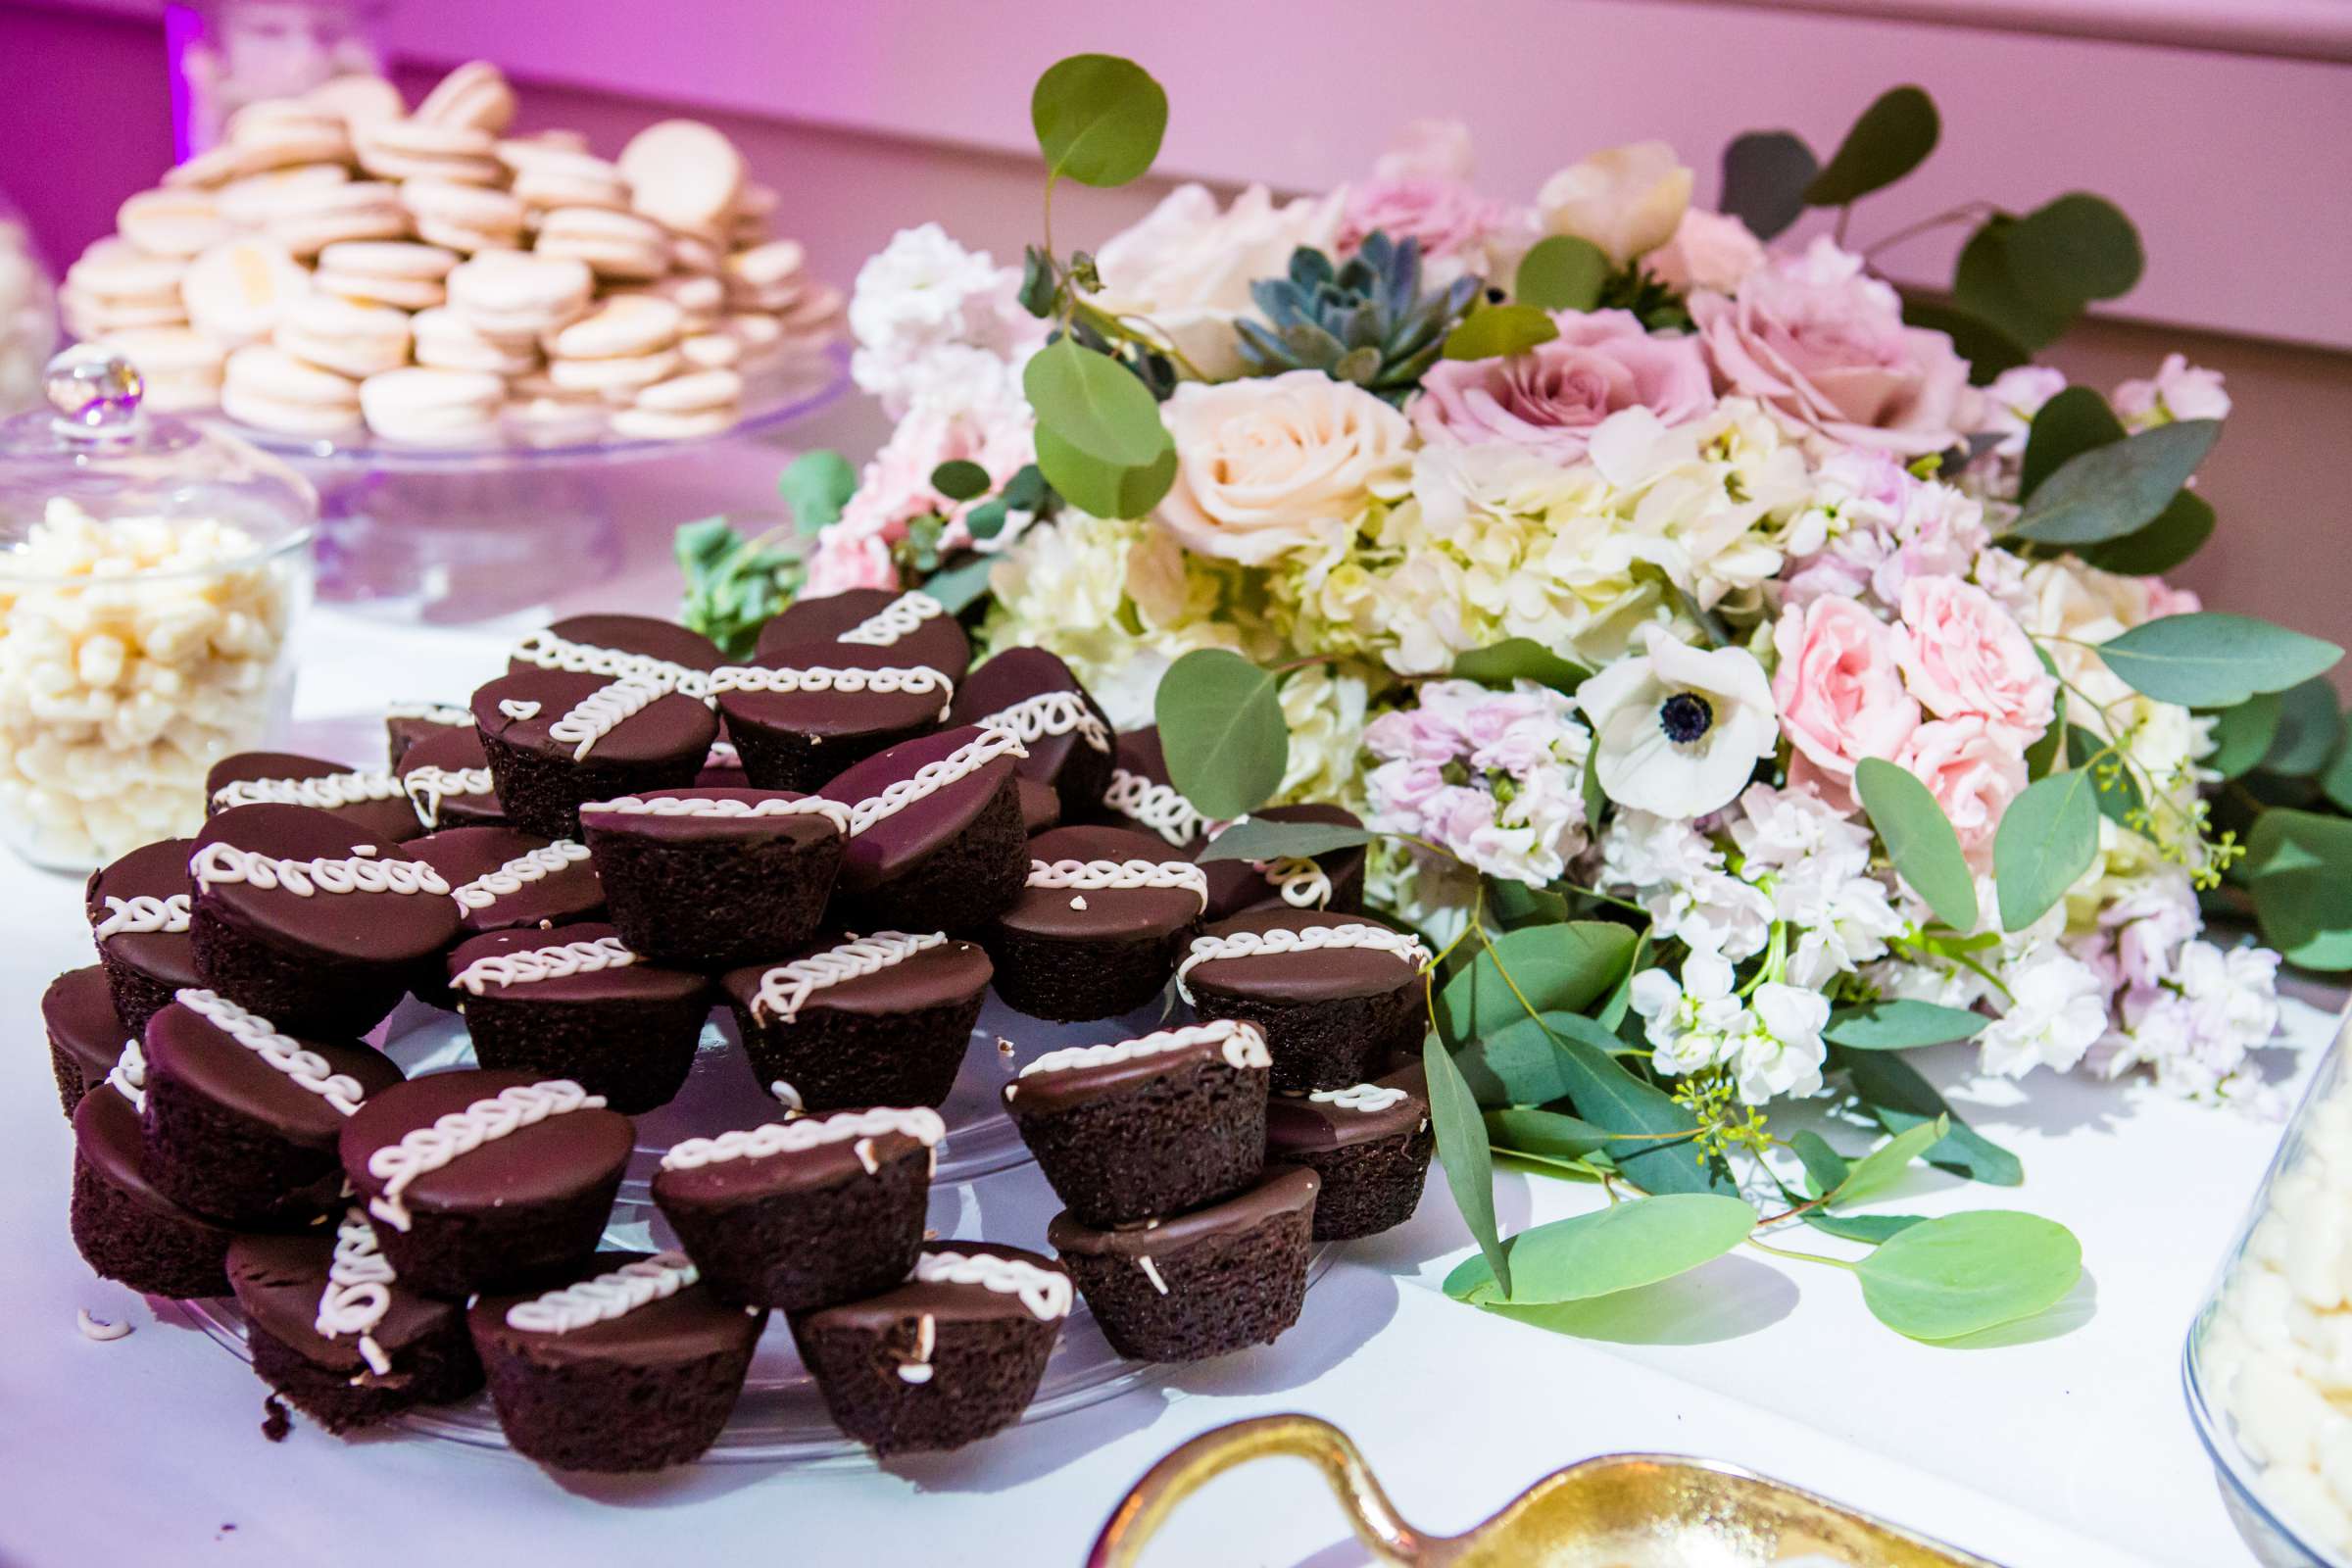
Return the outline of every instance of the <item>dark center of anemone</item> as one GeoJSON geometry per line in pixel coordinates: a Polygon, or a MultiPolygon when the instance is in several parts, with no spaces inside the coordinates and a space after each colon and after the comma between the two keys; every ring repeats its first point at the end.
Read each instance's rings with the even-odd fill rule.
{"type": "Polygon", "coordinates": [[[1669,740],[1679,745],[1687,745],[1695,742],[1705,735],[1713,721],[1712,708],[1705,698],[1691,692],[1678,692],[1664,701],[1659,710],[1660,726],[1669,740]]]}

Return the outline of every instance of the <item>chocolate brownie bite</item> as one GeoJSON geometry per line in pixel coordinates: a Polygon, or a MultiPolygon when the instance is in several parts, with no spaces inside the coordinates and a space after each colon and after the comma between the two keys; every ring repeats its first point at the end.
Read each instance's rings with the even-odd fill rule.
{"type": "Polygon", "coordinates": [[[955,689],[947,676],[891,649],[818,644],[780,652],[772,662],[724,667],[713,676],[713,695],[747,778],[758,788],[811,792],[856,762],[936,729],[945,717],[955,689]]]}
{"type": "Polygon", "coordinates": [[[1110,778],[1099,799],[1084,813],[1089,819],[1133,827],[1155,834],[1172,848],[1190,855],[1207,841],[1212,825],[1171,783],[1156,726],[1118,734],[1110,778]]]}
{"type": "Polygon", "coordinates": [[[339,1208],[342,1184],[338,1145],[344,1122],[368,1097],[402,1081],[402,1071],[386,1057],[358,1040],[295,1039],[270,1021],[209,991],[190,988],[149,1021],[144,1036],[143,1172],[155,1189],[184,1207],[240,1226],[303,1225],[339,1208]]]}
{"type": "Polygon", "coordinates": [[[652,1184],[652,1198],[718,1298],[737,1304],[802,1311],[874,1294],[904,1279],[920,1250],[936,1149],[946,1132],[938,1113],[928,1108],[875,1108],[802,1117],[682,1142],[665,1152],[652,1184]]]}
{"type": "Polygon", "coordinates": [[[772,663],[789,651],[796,659],[812,645],[845,645],[887,650],[899,661],[936,668],[952,682],[961,682],[970,664],[970,643],[960,624],[936,598],[918,591],[895,594],[885,589],[853,589],[831,595],[799,599],[761,628],[755,656],[760,663],[772,663]]]}
{"type": "Polygon", "coordinates": [[[388,762],[396,771],[409,752],[415,745],[452,728],[471,730],[474,722],[467,705],[426,702],[402,702],[388,706],[385,717],[388,762]]]}
{"type": "Polygon", "coordinates": [[[1424,1076],[1413,1066],[1375,1082],[1298,1096],[1275,1096],[1267,1106],[1267,1162],[1313,1168],[1323,1183],[1314,1210],[1313,1240],[1348,1240],[1375,1234],[1404,1223],[1418,1206],[1435,1148],[1424,1076]]]}
{"type": "Polygon", "coordinates": [[[1248,913],[1208,926],[1195,938],[1175,976],[1180,993],[1200,1016],[1241,1018],[1258,1025],[1273,1054],[1273,1089],[1282,1093],[1346,1088],[1385,1072],[1393,1052],[1416,1047],[1427,1030],[1426,974],[1431,956],[1418,939],[1367,916],[1274,908],[1248,913]]]}
{"type": "Polygon", "coordinates": [[[633,1123],[573,1082],[496,1070],[459,1070],[414,1078],[371,1097],[343,1126],[339,1147],[344,1172],[399,1277],[423,1294],[460,1298],[481,1290],[528,1288],[595,1252],[634,1144],[633,1123]]]}
{"type": "Polygon", "coordinates": [[[328,1432],[339,1435],[373,1425],[417,1405],[461,1400],[482,1387],[482,1373],[461,1304],[422,1296],[398,1279],[364,1213],[354,1207],[333,1233],[239,1236],[228,1248],[227,1281],[246,1319],[254,1369],[273,1391],[328,1432]]]}
{"type": "Polygon", "coordinates": [[[1109,719],[1060,659],[1041,648],[1015,647],[998,653],[975,667],[957,687],[948,719],[952,725],[980,724],[1008,729],[1023,743],[1028,755],[1016,763],[1033,834],[1065,818],[1076,821],[1094,812],[1110,781],[1114,741],[1109,719]]]}
{"type": "Polygon", "coordinates": [[[94,1272],[143,1294],[180,1298],[209,1298],[228,1294],[223,1260],[235,1232],[176,1203],[156,1190],[141,1173],[142,1143],[138,1102],[143,1097],[143,1068],[134,1044],[106,1081],[92,1085],[73,1112],[75,1155],[69,1224],[78,1251],[94,1272]]]}
{"type": "Polygon", "coordinates": [[[579,839],[578,808],[583,802],[692,784],[717,732],[717,721],[703,696],[682,692],[666,675],[643,681],[560,669],[529,669],[494,680],[473,693],[472,708],[501,808],[511,824],[549,838],[579,839]]]}
{"type": "Polygon", "coordinates": [[[479,733],[469,722],[466,728],[439,731],[411,747],[395,770],[424,832],[454,827],[504,825],[507,819],[498,796],[479,733]]]}
{"type": "Polygon", "coordinates": [[[85,887],[85,906],[118,1011],[134,1036],[154,1012],[169,1004],[177,990],[200,984],[191,930],[194,884],[188,869],[195,840],[168,838],[134,850],[93,873],[85,887]]]}
{"type": "Polygon", "coordinates": [[[718,1439],[736,1402],[768,1313],[724,1302],[699,1282],[696,1266],[682,1254],[611,1251],[583,1259],[538,1294],[485,1296],[466,1314],[501,1425],[514,1450],[551,1469],[607,1473],[648,1471],[695,1460],[718,1439]]]}
{"type": "MultiPolygon", "coordinates": [[[[1208,883],[1207,906],[1203,918],[1212,922],[1260,908],[1304,908],[1351,914],[1361,909],[1366,855],[1361,843],[1333,849],[1311,857],[1282,857],[1262,861],[1236,859],[1200,859],[1208,883]]],[[[1250,813],[1249,820],[1278,823],[1304,823],[1358,830],[1363,826],[1354,814],[1335,806],[1308,804],[1265,808],[1250,813]]],[[[1203,854],[1216,842],[1213,835],[1200,847],[1203,854]]]]}
{"type": "Polygon", "coordinates": [[[977,929],[1012,904],[1026,881],[1029,859],[1013,766],[1024,749],[1007,731],[966,725],[904,743],[848,769],[818,792],[851,808],[852,826],[837,886],[836,912],[846,920],[873,927],[977,929]]]}
{"type": "Polygon", "coordinates": [[[1116,1229],[1091,1228],[1066,1211],[1050,1222],[1048,1236],[1112,1348],[1122,1355],[1152,1361],[1190,1361],[1272,1342],[1297,1321],[1305,1291],[1319,1176],[1304,1167],[1270,1168],[1256,1184],[1225,1201],[1139,1226],[1116,1229]]]}
{"type": "Polygon", "coordinates": [[[1055,828],[1029,840],[1030,869],[1021,895],[979,935],[996,964],[998,993],[1008,1005],[1031,1016],[1059,1021],[1086,1021],[1124,1013],[1146,1005],[1163,990],[1206,903],[1207,883],[1201,869],[1151,835],[1104,825],[1055,828]]]}
{"type": "Polygon", "coordinates": [[[365,839],[395,844],[423,832],[399,778],[389,771],[356,770],[335,762],[289,754],[242,753],[223,758],[207,774],[207,815],[212,816],[233,808],[261,804],[293,805],[321,809],[345,822],[365,839]]]}
{"type": "Polygon", "coordinates": [[[61,973],[42,994],[41,1010],[53,1071],[65,1114],[71,1118],[78,1102],[107,1076],[135,1033],[125,1027],[118,1012],[105,968],[96,964],[61,973]]]}
{"type": "Polygon", "coordinates": [[[331,1037],[362,1036],[392,1011],[423,960],[443,951],[459,933],[459,910],[450,886],[430,864],[405,858],[395,846],[362,839],[340,818],[308,807],[268,804],[234,808],[211,819],[200,834],[188,867],[196,885],[192,930],[195,965],[201,985],[295,1033],[331,1037]]]}
{"type": "Polygon", "coordinates": [[[1065,1048],[1031,1060],[1003,1092],[1004,1104],[1054,1192],[1077,1219],[1098,1228],[1132,1223],[1229,1198],[1255,1182],[1265,1162],[1270,1059],[1263,1039],[1250,1024],[1222,1020],[1162,1031],[1120,1043],[1065,1048]]]}
{"type": "Polygon", "coordinates": [[[1067,1271],[1041,1255],[1004,1246],[950,1240],[925,1245],[906,1281],[876,1296],[796,1316],[790,1321],[796,1343],[834,1419],[845,1433],[885,1456],[901,1452],[954,1449],[1016,1424],[1033,1399],[1074,1298],[1067,1271]]]}
{"type": "Polygon", "coordinates": [[[565,618],[524,636],[510,655],[509,671],[515,674],[530,669],[557,670],[671,685],[690,696],[707,696],[707,675],[724,662],[719,650],[709,639],[679,624],[655,617],[616,613],[596,613],[565,618]]]}
{"type": "Polygon", "coordinates": [[[610,923],[578,922],[550,929],[531,928],[484,933],[460,944],[447,958],[451,989],[459,998],[477,1059],[485,1067],[573,1080],[619,1110],[635,1114],[669,1102],[689,1073],[711,1001],[706,978],[699,974],[647,961],[628,948],[610,923]]]}
{"type": "Polygon", "coordinates": [[[810,1112],[870,1105],[937,1106],[947,1099],[967,1050],[994,968],[983,948],[937,933],[879,931],[863,937],[826,936],[785,961],[740,967],[719,980],[758,1080],[787,1107],[810,1112]]]}
{"type": "Polygon", "coordinates": [[[550,840],[506,826],[489,825],[446,828],[410,842],[403,854],[433,866],[450,885],[466,934],[528,927],[544,928],[595,917],[605,910],[606,894],[587,846],[571,840],[550,840]]]}
{"type": "Polygon", "coordinates": [[[807,942],[819,928],[837,876],[850,820],[849,809],[836,802],[790,792],[698,786],[623,797],[583,806],[581,822],[611,907],[611,918],[631,950],[660,962],[715,970],[789,951],[807,942]]]}

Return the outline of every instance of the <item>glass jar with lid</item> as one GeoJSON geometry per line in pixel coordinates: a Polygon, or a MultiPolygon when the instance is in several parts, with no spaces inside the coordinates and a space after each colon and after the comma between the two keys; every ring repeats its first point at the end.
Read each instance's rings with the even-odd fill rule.
{"type": "Polygon", "coordinates": [[[0,422],[0,831],[23,858],[52,869],[88,869],[151,841],[192,833],[205,816],[205,775],[221,757],[267,745],[284,729],[292,699],[291,634],[311,599],[317,500],[308,482],[280,462],[234,438],[141,410],[138,371],[118,354],[84,346],[56,356],[43,377],[48,408],[0,422]]]}

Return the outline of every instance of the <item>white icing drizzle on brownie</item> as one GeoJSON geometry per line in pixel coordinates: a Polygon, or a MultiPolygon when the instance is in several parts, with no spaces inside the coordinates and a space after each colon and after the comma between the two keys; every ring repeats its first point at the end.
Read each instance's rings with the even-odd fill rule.
{"type": "Polygon", "coordinates": [[[944,718],[953,696],[953,683],[941,672],[928,666],[888,667],[876,669],[810,665],[798,667],[725,666],[714,672],[710,680],[713,695],[731,692],[781,694],[810,693],[941,695],[940,717],[944,718]]]}
{"type": "Polygon", "coordinates": [[[1124,768],[1114,768],[1110,784],[1103,792],[1102,805],[1155,832],[1173,846],[1182,848],[1203,834],[1211,825],[1173,785],[1160,783],[1124,768]]]}
{"type": "Polygon", "coordinates": [[[1209,896],[1205,873],[1191,861],[1109,860],[1079,860],[1073,858],[1051,861],[1032,859],[1025,885],[1030,888],[1095,890],[1182,889],[1194,892],[1204,909],[1209,896]]]}
{"type": "Polygon", "coordinates": [[[574,642],[544,628],[527,634],[512,652],[512,659],[543,668],[577,673],[591,673],[615,679],[664,682],[682,694],[707,698],[710,678],[708,672],[647,655],[635,654],[614,648],[574,642]]]}
{"type": "Polygon", "coordinates": [[[846,836],[851,830],[851,808],[839,802],[813,795],[791,801],[770,798],[753,803],[731,798],[692,797],[659,797],[651,799],[628,796],[582,805],[580,811],[634,815],[726,819],[759,819],[802,815],[823,816],[846,836]]]}
{"type": "Polygon", "coordinates": [[[1114,748],[1111,732],[1080,694],[1058,690],[1042,693],[1009,706],[976,720],[984,726],[1009,730],[1025,744],[1075,732],[1095,750],[1107,754],[1114,748]]]}
{"type": "Polygon", "coordinates": [[[646,679],[628,678],[612,681],[583,699],[548,726],[547,737],[556,743],[573,745],[573,760],[584,760],[596,743],[656,701],[678,690],[674,682],[665,677],[646,679]]]}
{"type": "Polygon", "coordinates": [[[391,1374],[391,1359],[372,1337],[391,1305],[390,1287],[398,1276],[381,1251],[375,1233],[359,1207],[349,1208],[338,1226],[325,1287],[320,1297],[314,1323],[315,1331],[326,1341],[353,1334],[363,1360],[379,1377],[391,1374]]]}
{"type": "Polygon", "coordinates": [[[218,884],[246,884],[263,891],[281,890],[305,898],[320,892],[330,894],[373,893],[448,895],[451,887],[430,864],[421,861],[377,859],[372,847],[363,847],[364,852],[342,860],[322,857],[307,860],[274,858],[218,841],[202,847],[191,858],[189,869],[201,891],[218,884]]]}
{"type": "Polygon", "coordinates": [[[1020,741],[1006,730],[984,728],[979,736],[963,744],[947,757],[922,765],[911,777],[894,781],[878,794],[858,802],[852,807],[852,835],[861,834],[905,808],[975,773],[991,761],[1002,757],[1022,758],[1028,754],[1020,741]]]}
{"type": "Polygon", "coordinates": [[[526,721],[537,716],[545,705],[536,700],[501,699],[497,706],[500,713],[507,718],[517,721],[526,721]]]}
{"type": "Polygon", "coordinates": [[[385,714],[388,720],[421,721],[449,727],[471,727],[474,723],[471,710],[462,705],[427,702],[407,702],[388,705],[385,714]]]}
{"type": "Polygon", "coordinates": [[[356,1112],[365,1097],[365,1089],[351,1075],[333,1072],[326,1058],[277,1030],[270,1021],[210,990],[192,988],[176,991],[174,1000],[306,1090],[317,1095],[346,1117],[356,1112]]]}
{"type": "Polygon", "coordinates": [[[1298,908],[1322,908],[1328,906],[1334,891],[1328,876],[1313,859],[1288,856],[1268,861],[1251,862],[1253,867],[1268,884],[1274,886],[1285,904],[1298,908]]]}
{"type": "Polygon", "coordinates": [[[380,1194],[368,1201],[368,1213],[405,1233],[411,1228],[411,1215],[401,1198],[414,1179],[444,1167],[482,1145],[557,1115],[605,1106],[606,1097],[591,1094],[571,1079],[555,1079],[509,1087],[493,1097],[475,1101],[461,1111],[446,1113],[429,1125],[409,1130],[397,1143],[376,1148],[368,1156],[368,1172],[385,1183],[380,1194]]]}
{"type": "Polygon", "coordinates": [[[751,1007],[756,1016],[764,1012],[790,1022],[813,992],[879,972],[930,949],[944,946],[948,940],[944,933],[911,934],[887,930],[862,937],[855,936],[829,949],[770,968],[762,975],[751,1007]]]}
{"type": "Polygon", "coordinates": [[[1157,1293],[1163,1297],[1169,1294],[1169,1289],[1152,1257],[1148,1255],[1139,1254],[1136,1260],[1140,1268],[1157,1293]]]}
{"type": "Polygon", "coordinates": [[[571,840],[557,840],[508,860],[496,868],[455,888],[452,896],[463,908],[483,909],[491,907],[497,899],[520,893],[524,887],[591,858],[587,847],[571,840]]]}
{"type": "Polygon", "coordinates": [[[143,1111],[145,1102],[144,1093],[146,1066],[140,1042],[136,1038],[125,1039],[123,1051],[106,1076],[105,1083],[119,1092],[136,1110],[143,1111]]]}
{"type": "Polygon", "coordinates": [[[1018,1077],[1103,1065],[1185,1050],[1200,1044],[1218,1044],[1223,1060],[1237,1070],[1270,1067],[1270,1055],[1263,1034],[1255,1025],[1242,1020],[1219,1019],[1153,1033],[1122,1042],[1061,1048],[1039,1056],[1021,1068],[1018,1077]]]}
{"type": "Polygon", "coordinates": [[[1042,1268],[1023,1259],[1005,1258],[990,1254],[969,1254],[942,1250],[918,1254],[912,1276],[915,1282],[931,1284],[979,1285],[995,1294],[1016,1295],[1032,1315],[1042,1321],[1052,1321],[1068,1316],[1073,1304],[1071,1280],[1059,1271],[1042,1268]]]}
{"type": "Polygon", "coordinates": [[[93,939],[102,942],[118,934],[182,933],[189,929],[192,916],[192,895],[175,894],[161,898],[151,895],[138,895],[126,900],[112,896],[104,897],[103,903],[109,913],[93,927],[93,939]]]}
{"type": "Polygon", "coordinates": [[[932,1380],[935,1371],[930,1362],[936,1348],[936,1320],[932,1313],[921,1313],[918,1318],[915,1344],[911,1359],[900,1364],[896,1370],[902,1380],[910,1384],[925,1384],[932,1380]]]}
{"type": "Polygon", "coordinates": [[[489,796],[494,792],[493,778],[489,768],[447,769],[434,765],[420,765],[407,771],[402,777],[403,786],[422,824],[428,828],[438,828],[442,803],[450,798],[489,796]]]}
{"type": "Polygon", "coordinates": [[[838,642],[867,646],[889,646],[919,629],[926,621],[946,614],[945,605],[920,590],[904,593],[873,614],[837,638],[838,642]]]}
{"type": "Polygon", "coordinates": [[[233,781],[213,792],[212,801],[218,807],[232,807],[257,804],[290,804],[328,809],[399,798],[403,793],[402,781],[389,772],[351,771],[305,778],[279,777],[233,781]]]}
{"type": "Polygon", "coordinates": [[[1305,1098],[1311,1102],[1331,1105],[1335,1108],[1371,1113],[1389,1108],[1406,1100],[1408,1096],[1404,1090],[1391,1086],[1364,1083],[1335,1090],[1312,1091],[1305,1098]]]}
{"type": "Polygon", "coordinates": [[[1179,993],[1188,1004],[1194,1000],[1186,982],[1190,972],[1202,962],[1342,949],[1361,949],[1390,953],[1419,972],[1427,968],[1432,956],[1416,936],[1383,927],[1351,922],[1336,926],[1314,926],[1301,931],[1279,927],[1261,932],[1244,931],[1195,937],[1175,975],[1179,993]]]}
{"type": "Polygon", "coordinates": [[[681,1252],[665,1251],[511,1306],[504,1319],[510,1327],[528,1332],[560,1335],[618,1318],[699,1282],[698,1267],[681,1252]]]}
{"type": "Polygon", "coordinates": [[[832,1144],[892,1134],[909,1137],[928,1149],[936,1146],[947,1134],[938,1111],[925,1107],[906,1108],[879,1107],[765,1124],[750,1131],[732,1130],[713,1137],[689,1139],[672,1147],[661,1159],[662,1170],[689,1170],[737,1159],[754,1159],[808,1151],[832,1144]]]}
{"type": "Polygon", "coordinates": [[[623,967],[639,961],[639,956],[626,948],[617,936],[609,936],[590,941],[578,941],[543,948],[490,955],[474,960],[451,979],[450,984],[479,997],[487,986],[526,984],[623,967]]]}

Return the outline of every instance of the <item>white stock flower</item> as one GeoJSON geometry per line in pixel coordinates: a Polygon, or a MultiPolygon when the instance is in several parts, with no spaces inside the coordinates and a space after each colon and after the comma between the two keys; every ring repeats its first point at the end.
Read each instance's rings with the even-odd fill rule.
{"type": "Polygon", "coordinates": [[[1603,150],[1552,174],[1540,190],[1536,203],[1544,232],[1583,238],[1598,248],[1618,267],[1667,242],[1674,234],[1691,196],[1693,175],[1667,143],[1653,140],[1603,150]]]}
{"type": "Polygon", "coordinates": [[[1697,949],[1686,959],[1679,977],[1661,968],[1649,968],[1634,977],[1629,998],[1632,1009],[1645,1020],[1644,1032],[1653,1049],[1653,1063],[1662,1071],[1679,1077],[1730,1059],[1734,1037],[1745,1019],[1745,1009],[1733,992],[1733,965],[1713,953],[1697,949]]]}
{"type": "Polygon", "coordinates": [[[1760,1104],[1780,1096],[1810,1097],[1822,1088],[1821,1067],[1827,1052],[1821,1035],[1831,1013],[1828,1001],[1820,992],[1769,981],[1756,987],[1744,1020],[1746,1027],[1735,1042],[1738,1093],[1743,1103],[1760,1104]]]}
{"type": "Polygon", "coordinates": [[[2109,1029],[2109,988],[2098,972],[2049,940],[2001,969],[2002,981],[2010,993],[2005,1011],[1977,1036],[1984,1070],[2015,1079],[2041,1065],[2063,1072],[2072,1069],[2109,1029]]]}
{"type": "Polygon", "coordinates": [[[1700,651],[1653,625],[1642,628],[1643,655],[1621,660],[1585,681],[1576,698],[1595,735],[1593,765],[1604,793],[1618,804],[1663,815],[1693,817],[1726,806],[1745,787],[1757,760],[1774,755],[1780,734],[1773,695],[1761,665],[1742,648],[1700,651]]]}
{"type": "Polygon", "coordinates": [[[1103,287],[1094,303],[1110,314],[1143,317],[1207,378],[1220,381],[1243,372],[1234,321],[1259,316],[1250,290],[1253,281],[1286,275],[1292,252],[1302,245],[1330,253],[1336,248],[1348,195],[1345,185],[1321,197],[1302,197],[1278,207],[1264,184],[1250,185],[1224,210],[1205,187],[1190,182],[1171,191],[1150,215],[1099,247],[1095,260],[1103,287]]]}
{"type": "Polygon", "coordinates": [[[1019,359],[1043,340],[1045,326],[1020,310],[1014,300],[1018,272],[997,267],[987,252],[965,250],[934,222],[902,231],[859,268],[847,316],[858,346],[853,358],[853,375],[859,387],[878,398],[895,416],[945,372],[934,359],[936,351],[957,347],[978,350],[1001,361],[1019,359]]]}
{"type": "Polygon", "coordinates": [[[1597,884],[1605,889],[1622,889],[1651,914],[1654,941],[1680,940],[1691,949],[1717,953],[1737,962],[1764,950],[1775,912],[1768,894],[1723,869],[1723,855],[1686,819],[1661,816],[1635,808],[1612,813],[1601,835],[1597,884]]]}

